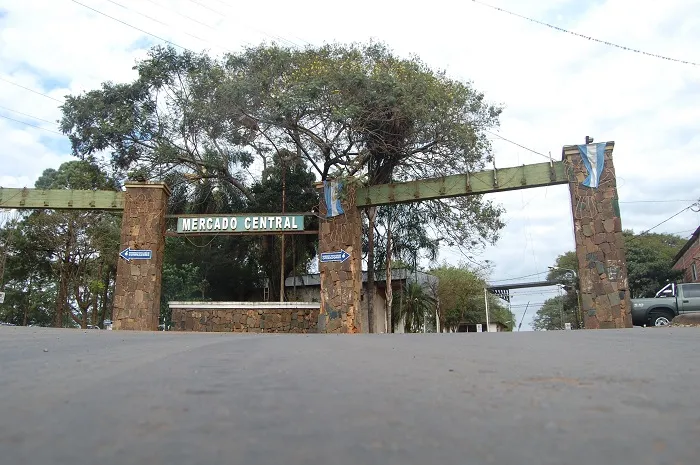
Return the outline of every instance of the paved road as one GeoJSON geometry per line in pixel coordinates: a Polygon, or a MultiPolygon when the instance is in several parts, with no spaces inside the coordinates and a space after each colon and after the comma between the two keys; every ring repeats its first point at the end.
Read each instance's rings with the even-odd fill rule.
{"type": "Polygon", "coordinates": [[[700,330],[692,328],[661,328],[567,332],[428,335],[267,335],[143,333],[0,327],[0,464],[144,465],[247,464],[265,465],[454,464],[697,465],[700,450],[700,330]]]}

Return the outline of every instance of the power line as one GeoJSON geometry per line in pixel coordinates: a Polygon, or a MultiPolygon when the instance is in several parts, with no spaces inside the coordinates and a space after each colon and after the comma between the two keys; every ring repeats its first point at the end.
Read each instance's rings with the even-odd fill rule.
{"type": "Polygon", "coordinates": [[[633,241],[647,234],[657,227],[662,225],[681,214],[688,210],[696,208],[700,208],[700,201],[697,201],[674,214],[659,223],[635,236],[629,239],[628,243],[629,242],[633,241]]]}
{"type": "Polygon", "coordinates": [[[489,282],[491,283],[495,283],[511,281],[524,278],[540,275],[549,273],[547,272],[537,272],[539,273],[534,273],[532,274],[515,277],[508,278],[499,280],[495,280],[489,282]]]}
{"type": "Polygon", "coordinates": [[[496,137],[505,141],[528,151],[546,158],[550,161],[551,157],[540,152],[534,150],[518,143],[508,139],[498,134],[488,130],[484,129],[484,131],[496,137]]]}
{"type": "Polygon", "coordinates": [[[76,0],[70,0],[75,3],[84,7],[94,12],[118,22],[131,28],[155,38],[162,41],[184,50],[190,51],[190,50],[173,42],[139,28],[116,18],[100,11],[91,7],[81,3],[76,0]]]}
{"type": "Polygon", "coordinates": [[[673,200],[650,200],[628,201],[620,201],[617,203],[624,204],[645,203],[666,203],[687,202],[693,202],[693,200],[691,199],[677,199],[673,200]]]}
{"type": "Polygon", "coordinates": [[[61,133],[50,129],[28,123],[23,121],[8,117],[4,115],[0,114],[0,117],[8,120],[12,121],[32,127],[39,129],[57,134],[62,136],[65,135],[61,133]]]}
{"type": "MultiPolygon", "coordinates": [[[[281,36],[270,34],[264,31],[264,30],[248,27],[250,29],[257,32],[270,37],[287,43],[294,47],[300,47],[299,44],[292,41],[281,36]]],[[[187,0],[217,14],[224,18],[229,18],[227,15],[219,11],[213,9],[195,0],[187,0]]],[[[223,2],[220,2],[230,8],[231,6],[223,2]]],[[[310,45],[309,42],[303,41],[305,42],[310,45]]]]}
{"type": "Polygon", "coordinates": [[[56,124],[56,122],[55,121],[51,121],[44,119],[25,113],[18,111],[2,106],[0,106],[0,109],[2,109],[25,116],[29,117],[36,120],[41,121],[52,124],[56,124]]]}
{"type": "MultiPolygon", "coordinates": [[[[126,6],[113,0],[107,0],[107,1],[124,9],[133,12],[146,18],[150,20],[165,26],[169,28],[173,28],[173,26],[162,21],[140,12],[132,8],[126,6]]],[[[183,31],[179,31],[191,37],[208,44],[215,46],[219,46],[207,40],[190,33],[183,31]]],[[[230,50],[225,47],[220,47],[223,49],[232,52],[232,50],[230,50]]]]}
{"type": "Polygon", "coordinates": [[[606,41],[572,31],[556,26],[498,7],[488,4],[478,0],[472,0],[473,2],[503,13],[518,17],[534,23],[538,24],[566,33],[606,45],[618,48],[623,50],[669,61],[696,66],[700,66],[700,63],[693,62],[652,53],[606,41]]]}
{"type": "Polygon", "coordinates": [[[34,93],[45,97],[60,103],[63,103],[63,101],[38,91],[34,90],[30,88],[16,83],[7,79],[0,77],[0,80],[29,91],[34,93]]]}
{"type": "Polygon", "coordinates": [[[226,15],[218,11],[211,8],[206,5],[195,0],[187,0],[190,1],[192,3],[196,4],[208,10],[221,16],[225,17],[226,15]]]}
{"type": "Polygon", "coordinates": [[[214,27],[182,13],[174,9],[165,7],[165,6],[159,4],[152,0],[145,0],[155,5],[173,12],[173,13],[197,23],[213,30],[217,30],[214,27]]]}

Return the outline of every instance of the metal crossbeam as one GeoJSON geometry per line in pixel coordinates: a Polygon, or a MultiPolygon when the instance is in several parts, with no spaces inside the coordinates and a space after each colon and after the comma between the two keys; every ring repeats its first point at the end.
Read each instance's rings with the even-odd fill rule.
{"type": "Polygon", "coordinates": [[[499,292],[503,292],[516,289],[520,289],[537,287],[541,287],[554,286],[560,284],[564,284],[566,281],[559,279],[561,280],[553,280],[533,282],[514,283],[508,284],[487,286],[486,289],[493,293],[499,292]]]}
{"type": "Polygon", "coordinates": [[[470,195],[477,195],[528,188],[565,184],[569,182],[564,163],[560,161],[554,162],[525,165],[494,170],[485,170],[473,173],[454,175],[437,178],[399,183],[377,185],[358,189],[357,194],[357,206],[362,207],[391,204],[470,195]]]}
{"type": "Polygon", "coordinates": [[[69,190],[51,190],[7,188],[0,188],[0,208],[15,209],[44,209],[67,210],[124,210],[124,192],[113,191],[69,190]]]}

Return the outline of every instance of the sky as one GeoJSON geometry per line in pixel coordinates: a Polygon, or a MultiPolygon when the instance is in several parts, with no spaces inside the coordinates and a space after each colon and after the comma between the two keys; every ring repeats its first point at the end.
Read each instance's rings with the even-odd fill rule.
{"type": "MultiPolygon", "coordinates": [[[[103,81],[125,82],[134,78],[133,64],[145,56],[148,48],[165,40],[196,51],[208,50],[213,56],[270,41],[297,47],[334,42],[383,41],[400,56],[416,55],[435,69],[444,69],[451,78],[469,81],[491,101],[505,106],[498,134],[524,147],[493,137],[497,168],[547,161],[543,154],[560,160],[563,145],[582,144],[586,136],[615,143],[614,157],[623,227],[638,232],[650,229],[700,198],[700,55],[700,3],[687,0],[617,0],[461,1],[435,0],[421,3],[357,0],[348,5],[316,0],[249,2],[219,0],[0,0],[0,168],[0,187],[31,187],[43,170],[71,160],[69,142],[56,130],[63,96],[96,89],[103,81]],[[492,7],[508,11],[599,40],[638,50],[625,50],[529,21],[492,7]],[[649,55],[659,55],[697,64],[685,64],[649,55]]],[[[506,225],[497,244],[478,252],[477,259],[491,263],[491,283],[542,280],[557,256],[575,248],[567,186],[555,186],[489,195],[506,209],[506,225]]],[[[544,300],[557,294],[552,288],[514,292],[513,309],[519,322],[529,301],[522,329],[528,328],[533,314],[544,300]]],[[[700,214],[687,210],[652,230],[689,236],[700,223],[700,214]]],[[[439,258],[455,264],[465,258],[446,247],[439,258]]]]}

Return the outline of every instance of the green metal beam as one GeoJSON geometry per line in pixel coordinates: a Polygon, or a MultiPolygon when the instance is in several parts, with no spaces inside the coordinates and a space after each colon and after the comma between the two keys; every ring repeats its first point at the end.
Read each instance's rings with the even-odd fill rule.
{"type": "Polygon", "coordinates": [[[461,196],[485,194],[520,189],[565,184],[569,182],[563,161],[525,165],[494,170],[486,170],[467,174],[453,175],[437,178],[399,183],[377,185],[358,189],[357,194],[357,207],[364,207],[461,196]]]}
{"type": "Polygon", "coordinates": [[[5,188],[0,188],[0,208],[13,209],[44,209],[67,210],[124,210],[124,192],[112,191],[68,190],[52,190],[5,188]]]}

